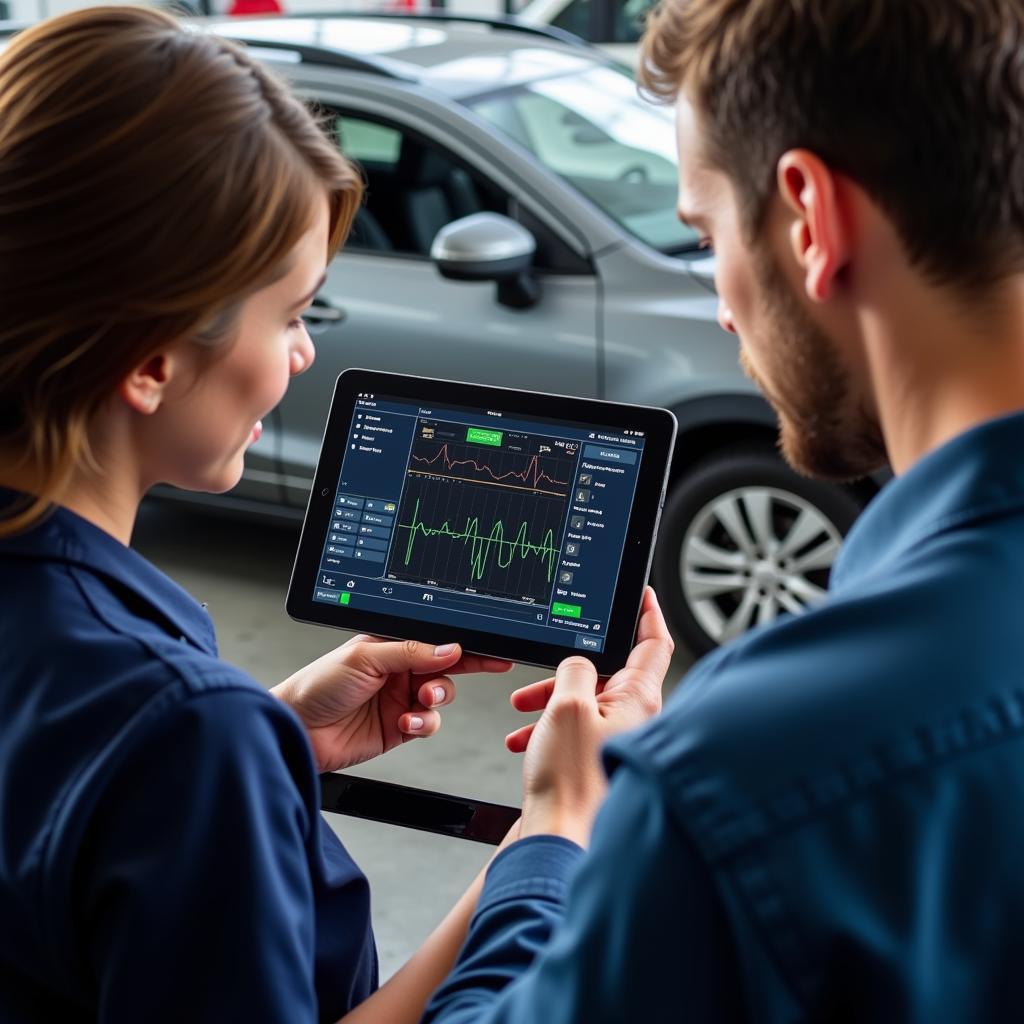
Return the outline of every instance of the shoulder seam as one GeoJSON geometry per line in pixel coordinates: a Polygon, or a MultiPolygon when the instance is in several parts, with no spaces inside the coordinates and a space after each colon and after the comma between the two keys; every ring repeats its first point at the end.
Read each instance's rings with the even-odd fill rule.
{"type": "Polygon", "coordinates": [[[670,806],[694,821],[701,844],[711,864],[738,855],[755,843],[772,841],[805,825],[815,817],[829,813],[864,797],[895,780],[910,778],[917,773],[1024,736],[1024,690],[992,697],[981,707],[966,708],[940,725],[918,728],[901,741],[880,746],[816,779],[808,779],[764,799],[759,807],[739,812],[723,811],[719,803],[686,796],[708,774],[692,763],[670,767],[665,773],[673,795],[670,806]]]}

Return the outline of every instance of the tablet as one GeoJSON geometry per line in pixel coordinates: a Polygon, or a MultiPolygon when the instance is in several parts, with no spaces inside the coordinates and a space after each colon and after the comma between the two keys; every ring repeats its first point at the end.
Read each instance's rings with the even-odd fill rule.
{"type": "Polygon", "coordinates": [[[633,644],[643,589],[648,576],[676,431],[673,413],[660,409],[356,369],[350,369],[337,380],[287,597],[288,614],[299,621],[430,643],[459,642],[466,651],[552,668],[572,653],[587,656],[604,676],[622,667],[633,644]]]}

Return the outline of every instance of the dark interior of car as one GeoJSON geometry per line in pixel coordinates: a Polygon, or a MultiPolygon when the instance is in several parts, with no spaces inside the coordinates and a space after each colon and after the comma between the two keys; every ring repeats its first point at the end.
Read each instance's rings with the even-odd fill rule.
{"type": "Polygon", "coordinates": [[[336,136],[340,145],[361,167],[367,186],[364,203],[357,215],[346,248],[382,253],[428,257],[434,237],[447,223],[475,213],[489,211],[513,217],[531,231],[537,244],[534,269],[565,274],[591,274],[594,268],[562,242],[539,219],[480,175],[471,171],[438,146],[389,125],[380,127],[391,134],[393,144],[387,152],[363,155],[346,147],[346,125],[356,124],[365,130],[368,121],[341,116],[337,120],[336,136]]]}

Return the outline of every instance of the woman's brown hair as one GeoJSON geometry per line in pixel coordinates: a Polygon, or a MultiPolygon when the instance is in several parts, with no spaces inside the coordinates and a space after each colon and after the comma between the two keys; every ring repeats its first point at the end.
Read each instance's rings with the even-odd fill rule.
{"type": "Polygon", "coordinates": [[[284,259],[308,228],[319,195],[330,198],[330,257],[342,243],[361,199],[362,181],[298,99],[239,46],[155,10],[120,6],[85,9],[54,18],[20,33],[0,56],[0,452],[36,482],[32,503],[0,521],[0,537],[28,527],[62,497],[75,470],[90,461],[88,434],[91,420],[131,369],[178,339],[219,342],[231,333],[232,313],[247,294],[280,274],[284,259]]]}

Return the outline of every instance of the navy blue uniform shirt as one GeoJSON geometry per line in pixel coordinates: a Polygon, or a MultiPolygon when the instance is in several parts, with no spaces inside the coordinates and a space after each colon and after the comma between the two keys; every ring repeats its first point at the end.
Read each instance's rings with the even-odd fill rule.
{"type": "MultiPolygon", "coordinates": [[[[0,541],[0,972],[0,1022],[30,1022],[304,1022],[333,1021],[376,988],[377,972],[366,879],[322,820],[315,764],[301,724],[290,710],[241,671],[218,660],[212,625],[204,608],[141,556],[74,514],[60,509],[29,533],[0,541]]],[[[13,496],[0,491],[0,508],[13,496]]]]}
{"type": "Polygon", "coordinates": [[[426,1013],[431,1024],[708,1021],[1017,1022],[1024,1014],[1024,414],[982,424],[934,451],[884,489],[853,528],[835,568],[828,601],[808,613],[751,632],[700,662],[657,719],[606,748],[611,787],[586,856],[551,836],[523,840],[495,859],[459,964],[426,1013]]]}

